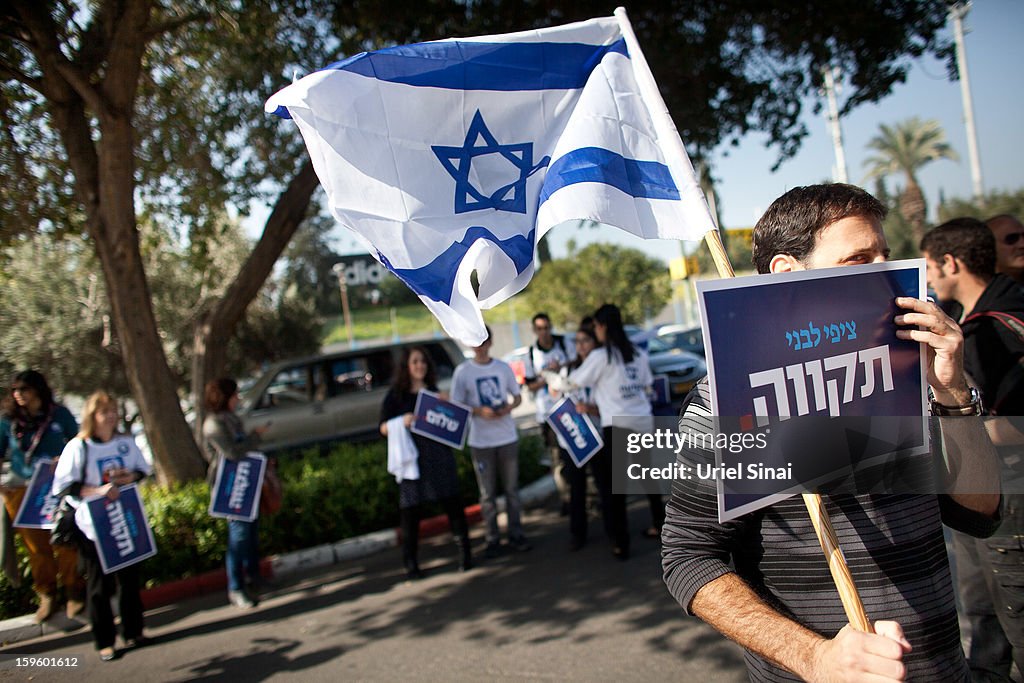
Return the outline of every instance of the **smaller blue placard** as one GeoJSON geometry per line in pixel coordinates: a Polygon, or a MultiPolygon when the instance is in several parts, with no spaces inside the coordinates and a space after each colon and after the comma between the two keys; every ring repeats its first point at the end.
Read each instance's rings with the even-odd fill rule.
{"type": "Polygon", "coordinates": [[[557,403],[547,417],[547,422],[561,439],[576,466],[581,467],[597,452],[603,447],[604,443],[599,431],[595,428],[589,417],[578,412],[573,401],[566,397],[557,403]]]}
{"type": "Polygon", "coordinates": [[[245,457],[235,461],[221,458],[211,496],[209,512],[210,516],[252,522],[257,518],[259,513],[259,500],[266,467],[266,455],[256,452],[250,452],[245,457]]]}
{"type": "Polygon", "coordinates": [[[156,554],[157,550],[152,531],[148,523],[141,498],[135,485],[131,484],[120,489],[118,500],[111,500],[105,496],[96,496],[85,501],[96,535],[95,543],[103,573],[108,574],[141,561],[156,554]]]}
{"type": "Polygon", "coordinates": [[[468,426],[472,410],[467,406],[441,398],[438,394],[422,389],[418,394],[414,413],[415,419],[410,429],[414,433],[458,449],[463,448],[468,431],[468,426]]]}
{"type": "Polygon", "coordinates": [[[667,375],[655,375],[653,378],[652,391],[653,389],[652,404],[656,406],[670,404],[670,396],[669,379],[667,375]]]}
{"type": "Polygon", "coordinates": [[[54,525],[52,516],[59,504],[59,497],[51,495],[55,469],[55,462],[48,458],[42,458],[37,461],[31,478],[28,483],[26,492],[13,523],[13,527],[43,529],[52,529],[54,525]]]}

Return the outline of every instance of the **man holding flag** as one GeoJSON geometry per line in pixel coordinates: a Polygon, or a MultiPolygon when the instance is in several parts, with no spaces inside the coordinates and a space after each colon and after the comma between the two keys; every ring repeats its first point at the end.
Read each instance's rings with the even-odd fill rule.
{"type": "MultiPolygon", "coordinates": [[[[968,681],[969,675],[961,646],[942,523],[975,536],[990,536],[999,524],[999,463],[981,420],[942,417],[939,421],[949,472],[955,474],[944,495],[888,494],[825,496],[840,544],[868,615],[874,620],[875,633],[862,633],[849,626],[803,502],[797,497],[719,524],[714,481],[675,481],[663,531],[663,567],[666,586],[688,613],[698,616],[744,647],[752,681],[888,681],[893,680],[968,681]]],[[[886,261],[889,251],[881,225],[887,209],[867,192],[849,185],[833,184],[795,188],[775,201],[753,229],[753,256],[759,273],[776,273],[886,261]]],[[[980,415],[980,405],[963,371],[963,336],[959,327],[934,304],[903,296],[895,301],[903,313],[895,317],[896,337],[926,343],[928,383],[933,391],[932,413],[936,416],[980,415]]],[[[714,432],[708,384],[704,380],[690,393],[679,431],[714,432]]],[[[682,448],[680,462],[715,461],[713,452],[682,448]]],[[[943,468],[942,447],[933,448],[934,467],[943,468]]]]}

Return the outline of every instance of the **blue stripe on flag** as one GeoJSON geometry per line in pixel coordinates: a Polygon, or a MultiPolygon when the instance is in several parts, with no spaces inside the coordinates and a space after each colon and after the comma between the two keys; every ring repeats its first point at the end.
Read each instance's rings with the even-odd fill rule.
{"type": "Polygon", "coordinates": [[[608,53],[619,53],[628,57],[624,40],[620,39],[609,45],[593,45],[574,43],[487,43],[464,41],[443,41],[401,46],[360,54],[330,65],[326,69],[342,70],[385,81],[416,86],[464,90],[519,91],[550,89],[575,89],[583,87],[592,71],[608,53]]]}
{"type": "Polygon", "coordinates": [[[680,195],[667,166],[658,162],[629,159],[609,150],[593,147],[575,149],[562,157],[551,165],[546,175],[540,196],[541,205],[556,191],[571,184],[589,182],[608,184],[636,198],[679,200],[680,195]]]}
{"type": "Polygon", "coordinates": [[[402,280],[415,292],[432,300],[450,305],[456,277],[458,269],[470,246],[478,239],[485,239],[496,245],[513,261],[517,273],[521,274],[533,261],[535,230],[531,230],[527,235],[515,235],[505,240],[498,239],[489,229],[474,225],[468,229],[463,239],[453,244],[426,266],[413,269],[395,269],[383,254],[378,251],[378,257],[385,266],[402,280]]]}

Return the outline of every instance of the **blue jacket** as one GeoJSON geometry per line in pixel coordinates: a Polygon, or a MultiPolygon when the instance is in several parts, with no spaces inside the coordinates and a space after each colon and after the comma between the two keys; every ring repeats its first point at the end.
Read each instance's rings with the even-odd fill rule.
{"type": "Polygon", "coordinates": [[[25,463],[25,451],[29,449],[35,433],[26,433],[20,440],[13,434],[13,422],[7,417],[0,418],[0,460],[6,457],[10,459],[12,472],[19,477],[26,480],[32,477],[35,461],[41,458],[57,459],[61,454],[67,442],[74,438],[79,428],[77,421],[69,410],[64,406],[56,404],[53,419],[32,456],[31,462],[25,463]]]}

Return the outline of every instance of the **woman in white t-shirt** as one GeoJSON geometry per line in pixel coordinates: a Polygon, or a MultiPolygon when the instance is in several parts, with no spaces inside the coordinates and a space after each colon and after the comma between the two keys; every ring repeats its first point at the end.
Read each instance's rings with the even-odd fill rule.
{"type": "MultiPolygon", "coordinates": [[[[652,378],[646,354],[631,343],[623,327],[620,310],[614,305],[606,303],[594,313],[594,327],[599,346],[590,352],[579,368],[570,373],[569,380],[572,385],[592,388],[593,402],[597,405],[603,427],[604,448],[592,459],[592,469],[602,503],[602,512],[606,532],[612,540],[614,556],[621,560],[629,559],[630,539],[626,511],[626,495],[612,493],[612,450],[614,433],[622,427],[612,427],[613,417],[643,417],[652,415],[648,396],[652,378]]],[[[655,526],[660,526],[655,518],[655,526]]]]}
{"type": "Polygon", "coordinates": [[[151,642],[143,634],[143,608],[140,595],[138,564],[130,565],[110,574],[104,574],[95,546],[96,534],[87,511],[80,501],[95,496],[105,496],[112,500],[118,500],[120,487],[137,482],[149,475],[152,471],[132,437],[117,432],[118,412],[115,400],[104,391],[97,391],[88,398],[84,406],[80,433],[66,445],[55,470],[52,490],[54,495],[68,495],[76,508],[75,523],[90,542],[81,544],[79,555],[86,577],[86,594],[95,645],[102,660],[109,661],[116,657],[115,643],[116,631],[111,603],[114,594],[118,595],[122,634],[127,649],[140,647],[151,642]]]}

